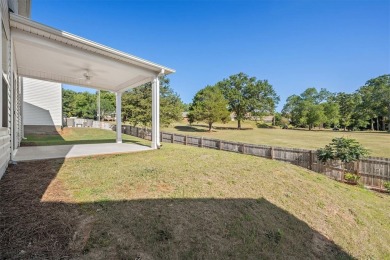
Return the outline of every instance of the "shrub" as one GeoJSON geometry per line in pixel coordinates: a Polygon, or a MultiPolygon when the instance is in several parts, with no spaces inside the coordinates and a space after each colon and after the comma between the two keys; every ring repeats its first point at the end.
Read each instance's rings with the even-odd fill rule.
{"type": "Polygon", "coordinates": [[[384,187],[388,190],[386,191],[390,192],[390,181],[386,181],[384,184],[384,187]]]}
{"type": "Polygon", "coordinates": [[[258,123],[256,124],[258,128],[272,128],[266,123],[258,123]]]}
{"type": "Polygon", "coordinates": [[[344,177],[345,180],[349,182],[356,183],[357,183],[357,182],[360,178],[361,177],[356,174],[352,173],[346,173],[344,177]]]}
{"type": "MultiPolygon", "coordinates": [[[[342,138],[336,138],[332,139],[332,142],[324,147],[317,150],[317,156],[318,160],[322,162],[326,162],[329,160],[340,160],[343,173],[345,172],[345,164],[349,162],[357,161],[370,152],[366,149],[354,139],[349,139],[341,137],[342,138]]],[[[347,173],[344,177],[347,181],[356,182],[360,178],[357,174],[347,173]]]]}
{"type": "Polygon", "coordinates": [[[324,147],[317,150],[317,157],[321,162],[325,162],[329,160],[339,160],[344,163],[360,160],[364,156],[369,154],[368,150],[366,149],[354,139],[349,139],[341,137],[342,138],[336,138],[332,139],[332,142],[324,147]]]}

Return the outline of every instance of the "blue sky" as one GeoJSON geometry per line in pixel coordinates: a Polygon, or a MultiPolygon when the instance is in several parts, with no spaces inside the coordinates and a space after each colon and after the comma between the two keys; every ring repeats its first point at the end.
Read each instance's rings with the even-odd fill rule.
{"type": "Polygon", "coordinates": [[[371,78],[390,73],[390,1],[349,1],[244,1],[102,1],[74,1],[32,0],[32,19],[37,21],[175,69],[176,73],[170,76],[171,86],[187,104],[191,101],[196,92],[207,85],[213,84],[235,73],[243,72],[258,79],[267,79],[282,98],[277,110],[281,110],[287,97],[293,94],[301,94],[307,87],[326,88],[333,92],[353,92],[371,78]]]}

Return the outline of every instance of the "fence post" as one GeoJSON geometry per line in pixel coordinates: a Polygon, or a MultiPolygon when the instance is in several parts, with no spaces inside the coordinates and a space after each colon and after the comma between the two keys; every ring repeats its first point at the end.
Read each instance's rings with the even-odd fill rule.
{"type": "Polygon", "coordinates": [[[222,150],[222,140],[219,140],[218,149],[221,150],[222,150]]]}
{"type": "Polygon", "coordinates": [[[139,137],[139,129],[140,128],[136,127],[136,137],[139,137]]]}
{"type": "Polygon", "coordinates": [[[360,161],[356,161],[356,164],[354,164],[354,167],[356,167],[356,169],[354,169],[355,173],[355,174],[359,175],[359,167],[360,161]]]}
{"type": "Polygon", "coordinates": [[[242,153],[245,154],[245,144],[242,144],[242,153]]]}
{"type": "Polygon", "coordinates": [[[203,147],[203,137],[201,137],[200,140],[200,147],[203,147]]]}
{"type": "Polygon", "coordinates": [[[161,130],[160,132],[160,142],[163,142],[162,137],[163,135],[161,130]]]}
{"type": "Polygon", "coordinates": [[[313,159],[312,158],[312,150],[310,150],[309,153],[309,169],[312,170],[313,159]]]}
{"type": "Polygon", "coordinates": [[[185,135],[184,138],[184,145],[187,145],[187,135],[185,135]]]}
{"type": "Polygon", "coordinates": [[[274,147],[271,146],[270,151],[270,159],[274,159],[274,147]]]}
{"type": "Polygon", "coordinates": [[[174,134],[172,132],[171,137],[171,143],[174,143],[174,134]]]}

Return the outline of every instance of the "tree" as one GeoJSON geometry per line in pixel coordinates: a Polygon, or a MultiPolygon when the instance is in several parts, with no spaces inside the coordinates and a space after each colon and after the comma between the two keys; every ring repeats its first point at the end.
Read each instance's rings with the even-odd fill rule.
{"type": "Polygon", "coordinates": [[[107,91],[100,91],[100,114],[101,118],[103,118],[108,115],[116,113],[115,112],[116,104],[116,98],[114,93],[107,91]]]}
{"type": "Polygon", "coordinates": [[[219,88],[215,86],[207,86],[198,92],[197,92],[190,107],[190,113],[192,118],[198,121],[205,121],[208,125],[210,131],[214,122],[222,121],[226,121],[230,114],[227,108],[228,104],[219,88]]]}
{"type": "Polygon", "coordinates": [[[86,92],[77,93],[77,95],[75,95],[74,102],[74,106],[73,115],[71,116],[75,116],[81,118],[94,119],[97,111],[96,108],[96,95],[85,91],[86,92]]]}
{"type": "MultiPolygon", "coordinates": [[[[122,109],[124,120],[131,122],[134,126],[141,124],[144,126],[150,126],[152,122],[152,85],[150,82],[139,87],[130,90],[124,93],[122,99],[122,109]]],[[[160,78],[160,123],[162,126],[166,126],[175,121],[177,121],[181,118],[181,114],[183,106],[180,97],[169,87],[169,79],[165,77],[160,78]]]]}
{"type": "Polygon", "coordinates": [[[78,93],[72,90],[68,90],[63,88],[62,91],[62,106],[63,114],[67,117],[69,117],[74,116],[74,112],[75,108],[74,107],[74,101],[75,97],[78,93]]]}
{"type": "Polygon", "coordinates": [[[178,121],[182,119],[183,103],[178,94],[173,91],[169,84],[170,83],[169,78],[163,77],[160,80],[160,122],[162,126],[167,126],[174,122],[178,121]]]}
{"type": "Polygon", "coordinates": [[[359,88],[356,94],[359,98],[359,103],[357,104],[355,112],[353,116],[354,121],[358,121],[358,124],[363,125],[364,127],[367,126],[367,122],[370,121],[370,128],[373,132],[374,130],[374,118],[377,117],[375,109],[376,105],[373,99],[374,95],[373,94],[373,87],[371,86],[364,86],[360,88],[359,88]],[[360,122],[360,120],[365,121],[367,121],[365,125],[364,124],[364,122],[360,122]]]}
{"type": "Polygon", "coordinates": [[[306,116],[306,122],[309,126],[309,130],[311,130],[314,128],[312,127],[318,126],[324,122],[325,120],[325,116],[322,104],[312,104],[308,103],[307,105],[306,103],[306,109],[307,113],[306,116]]]}
{"type": "Polygon", "coordinates": [[[325,118],[325,122],[328,126],[332,126],[334,127],[338,126],[339,122],[340,115],[339,114],[339,106],[336,102],[329,100],[328,102],[324,103],[323,104],[323,109],[325,118]]]}
{"type": "Polygon", "coordinates": [[[300,96],[296,95],[292,95],[287,98],[287,99],[285,104],[282,110],[282,115],[287,118],[291,120],[292,125],[297,126],[301,123],[301,119],[303,115],[303,111],[301,111],[305,108],[302,106],[302,99],[300,96]]]}
{"type": "Polygon", "coordinates": [[[341,126],[345,129],[343,130],[346,131],[346,128],[352,125],[352,118],[353,114],[356,110],[356,107],[359,102],[358,100],[358,96],[355,94],[349,94],[342,92],[341,92],[337,94],[336,99],[338,103],[339,107],[340,121],[341,126]]]}
{"type": "Polygon", "coordinates": [[[188,112],[190,108],[190,105],[192,104],[183,103],[183,112],[188,112]]]}
{"type": "Polygon", "coordinates": [[[288,119],[288,118],[282,116],[282,114],[278,112],[277,111],[274,115],[274,121],[276,126],[286,126],[290,123],[288,119]]]}
{"type": "Polygon", "coordinates": [[[333,111],[325,105],[327,100],[333,95],[325,89],[321,89],[319,92],[314,88],[309,88],[299,95],[300,96],[294,95],[288,97],[286,103],[283,108],[282,113],[286,117],[290,118],[293,125],[298,126],[309,127],[309,131],[313,129],[313,127],[318,126],[329,121],[328,116],[333,111]]]}
{"type": "Polygon", "coordinates": [[[96,115],[96,95],[88,92],[77,92],[70,90],[63,89],[62,92],[63,109],[63,113],[68,117],[76,117],[83,118],[94,119],[96,115]]]}
{"type": "MultiPolygon", "coordinates": [[[[369,107],[368,111],[371,117],[377,116],[377,117],[381,116],[383,124],[382,130],[386,130],[384,128],[385,117],[389,121],[390,121],[390,74],[386,74],[381,76],[368,80],[365,85],[358,90],[361,95],[365,105],[369,107]]],[[[390,131],[390,122],[389,122],[388,127],[388,131],[390,131]]],[[[379,126],[377,123],[377,127],[379,130],[379,126]]]]}
{"type": "Polygon", "coordinates": [[[216,84],[217,87],[221,89],[221,91],[228,103],[228,107],[229,111],[234,113],[238,123],[237,127],[241,130],[241,122],[247,117],[250,112],[258,115],[265,114],[273,114],[276,106],[279,101],[279,97],[267,80],[262,81],[258,80],[254,77],[250,77],[242,72],[238,74],[232,75],[216,84]]]}

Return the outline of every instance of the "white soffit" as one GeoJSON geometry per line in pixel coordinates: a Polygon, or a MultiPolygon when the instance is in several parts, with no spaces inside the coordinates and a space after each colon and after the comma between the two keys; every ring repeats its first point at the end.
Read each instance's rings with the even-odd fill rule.
{"type": "Polygon", "coordinates": [[[15,50],[16,61],[18,73],[21,76],[75,85],[116,92],[139,86],[150,81],[162,71],[166,74],[174,73],[174,70],[136,57],[68,33],[34,22],[29,19],[11,13],[10,20],[12,34],[12,39],[15,50]],[[87,71],[91,79],[87,80],[84,75],[87,71]]]}

